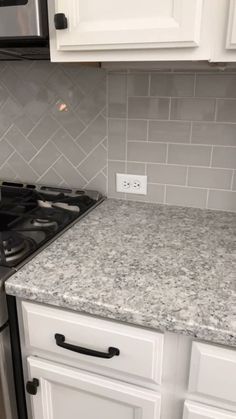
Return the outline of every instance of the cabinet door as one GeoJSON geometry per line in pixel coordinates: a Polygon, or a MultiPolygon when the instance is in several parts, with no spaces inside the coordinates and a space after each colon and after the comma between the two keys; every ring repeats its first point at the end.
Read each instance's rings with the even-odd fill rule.
{"type": "Polygon", "coordinates": [[[235,49],[236,51],[236,0],[231,0],[230,2],[229,13],[228,22],[227,37],[226,48],[229,49],[235,49]]]}
{"type": "Polygon", "coordinates": [[[231,412],[219,409],[209,406],[205,406],[197,403],[191,402],[185,402],[183,419],[236,419],[236,413],[231,412]]]}
{"type": "Polygon", "coordinates": [[[202,17],[203,0],[148,0],[144,1],[130,0],[121,0],[117,1],[105,0],[55,0],[55,13],[64,13],[68,21],[68,29],[57,30],[56,35],[57,49],[61,51],[79,51],[108,50],[152,48],[195,47],[199,46],[202,17]]]}
{"type": "Polygon", "coordinates": [[[36,395],[32,396],[32,407],[34,419],[74,419],[78,418],[89,419],[159,419],[160,415],[160,396],[152,391],[145,390],[111,380],[108,380],[96,375],[84,373],[84,372],[37,358],[28,357],[28,366],[30,379],[37,378],[39,381],[39,386],[36,395]]]}

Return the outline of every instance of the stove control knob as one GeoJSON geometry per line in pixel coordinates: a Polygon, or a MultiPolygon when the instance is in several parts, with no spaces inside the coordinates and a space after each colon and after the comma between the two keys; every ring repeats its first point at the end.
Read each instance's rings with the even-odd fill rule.
{"type": "Polygon", "coordinates": [[[31,381],[28,381],[26,384],[26,388],[27,392],[31,395],[36,395],[37,393],[37,389],[39,386],[39,380],[35,378],[31,381]]]}

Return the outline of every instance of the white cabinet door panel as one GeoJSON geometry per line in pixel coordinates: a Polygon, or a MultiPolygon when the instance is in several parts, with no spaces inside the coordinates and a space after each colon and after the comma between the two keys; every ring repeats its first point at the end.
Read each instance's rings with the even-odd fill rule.
{"type": "Polygon", "coordinates": [[[191,392],[210,397],[217,398],[230,402],[236,403],[236,351],[216,346],[195,342],[194,342],[192,346],[191,364],[190,368],[189,389],[191,392]]]}
{"type": "Polygon", "coordinates": [[[37,378],[40,384],[36,395],[31,396],[33,413],[34,419],[74,419],[78,418],[85,419],[160,419],[160,396],[152,391],[147,390],[106,379],[92,374],[87,374],[75,369],[39,359],[40,358],[28,357],[28,368],[31,379],[37,378]]]}
{"type": "Polygon", "coordinates": [[[229,49],[236,49],[236,0],[231,0],[230,3],[229,13],[228,26],[227,37],[226,48],[229,49]]]}
{"type": "Polygon", "coordinates": [[[236,419],[236,413],[231,412],[215,408],[210,406],[206,406],[196,403],[186,401],[184,407],[184,412],[183,419],[236,419]]]}
{"type": "Polygon", "coordinates": [[[64,13],[68,20],[68,28],[64,30],[58,30],[56,34],[57,49],[63,51],[80,51],[129,49],[150,48],[195,47],[199,46],[202,17],[203,0],[148,0],[144,1],[134,0],[120,0],[116,2],[108,0],[55,0],[55,9],[57,13],[64,13]]]}

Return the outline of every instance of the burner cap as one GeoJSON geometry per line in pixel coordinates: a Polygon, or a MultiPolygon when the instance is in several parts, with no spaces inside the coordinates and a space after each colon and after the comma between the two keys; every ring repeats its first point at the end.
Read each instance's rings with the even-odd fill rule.
{"type": "Polygon", "coordinates": [[[14,265],[28,255],[30,251],[34,248],[35,244],[32,240],[26,238],[18,233],[14,231],[10,232],[0,232],[0,246],[2,251],[4,255],[5,261],[8,266],[12,266],[14,265]]]}
{"type": "Polygon", "coordinates": [[[58,225],[57,221],[48,219],[46,218],[36,218],[31,221],[34,226],[44,229],[42,228],[49,228],[57,231],[58,225]]]}

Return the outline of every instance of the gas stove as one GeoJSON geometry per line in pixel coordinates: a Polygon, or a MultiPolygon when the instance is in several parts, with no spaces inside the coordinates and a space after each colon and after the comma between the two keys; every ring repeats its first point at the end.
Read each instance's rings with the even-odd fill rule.
{"type": "Polygon", "coordinates": [[[35,185],[28,185],[5,182],[1,182],[0,187],[1,198],[0,201],[0,281],[4,277],[8,276],[20,267],[41,249],[57,237],[63,231],[103,200],[102,196],[99,192],[73,189],[66,189],[35,185]]]}

